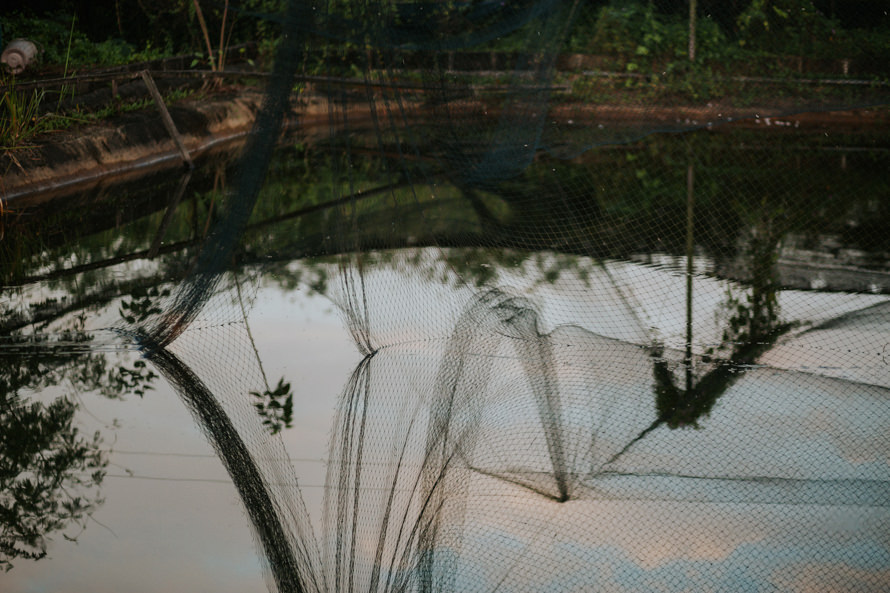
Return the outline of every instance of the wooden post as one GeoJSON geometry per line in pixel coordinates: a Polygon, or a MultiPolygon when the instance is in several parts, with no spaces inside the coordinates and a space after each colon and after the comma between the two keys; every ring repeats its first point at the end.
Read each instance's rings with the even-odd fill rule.
{"type": "Polygon", "coordinates": [[[688,53],[689,61],[694,62],[695,61],[696,51],[696,8],[697,0],[689,0],[690,5],[689,10],[689,30],[688,53]]]}
{"type": "Polygon", "coordinates": [[[176,189],[169,202],[163,218],[157,230],[153,241],[148,251],[147,257],[152,260],[158,255],[165,233],[171,222],[175,211],[181,200],[184,195],[192,174],[190,169],[183,174],[176,189]]]}
{"type": "Polygon", "coordinates": [[[190,169],[194,169],[194,165],[181,137],[154,82],[147,70],[142,70],[141,76],[147,87],[161,115],[164,124],[168,132],[173,139],[178,149],[182,156],[184,164],[190,169]]]}

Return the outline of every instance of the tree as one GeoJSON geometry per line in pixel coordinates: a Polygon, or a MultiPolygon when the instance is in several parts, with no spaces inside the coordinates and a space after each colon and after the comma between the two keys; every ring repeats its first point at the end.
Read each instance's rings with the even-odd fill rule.
{"type": "Polygon", "coordinates": [[[762,50],[783,53],[811,54],[817,39],[828,39],[833,26],[831,21],[820,12],[811,0],[752,0],[748,7],[737,17],[741,45],[762,50]]]}

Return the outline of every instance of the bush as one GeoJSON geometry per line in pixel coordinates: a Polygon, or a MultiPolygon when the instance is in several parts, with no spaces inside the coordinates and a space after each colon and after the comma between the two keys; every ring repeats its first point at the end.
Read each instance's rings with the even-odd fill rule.
{"type": "Polygon", "coordinates": [[[771,53],[801,55],[818,58],[828,58],[837,57],[838,43],[840,39],[838,33],[842,31],[839,22],[830,19],[818,10],[811,0],[752,0],[747,9],[741,13],[737,19],[739,34],[739,44],[748,49],[771,53]]]}
{"type": "Polygon", "coordinates": [[[24,38],[31,40],[38,46],[40,53],[40,61],[43,65],[72,68],[89,65],[113,65],[160,57],[167,52],[148,46],[141,52],[133,45],[121,39],[111,38],[98,42],[90,40],[84,32],[78,28],[77,19],[69,14],[58,12],[39,18],[17,13],[5,17],[3,22],[4,36],[9,39],[24,38]]]}
{"type": "MultiPolygon", "coordinates": [[[[631,62],[641,59],[652,59],[663,62],[686,57],[688,48],[688,21],[680,15],[665,15],[657,12],[651,3],[632,2],[613,4],[602,8],[585,42],[579,41],[585,30],[576,26],[573,37],[573,45],[585,52],[627,57],[631,62]]],[[[700,15],[697,21],[697,59],[724,59],[733,51],[719,25],[706,15],[700,15]]]]}

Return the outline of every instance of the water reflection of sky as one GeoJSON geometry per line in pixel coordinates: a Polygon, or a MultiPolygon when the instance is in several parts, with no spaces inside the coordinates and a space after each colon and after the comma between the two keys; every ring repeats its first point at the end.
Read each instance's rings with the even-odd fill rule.
{"type": "Polygon", "coordinates": [[[480,555],[487,560],[502,554],[502,570],[492,579],[505,578],[518,589],[528,586],[528,590],[572,590],[589,588],[599,591],[761,591],[778,590],[803,591],[875,590],[888,586],[887,513],[845,508],[819,509],[765,505],[614,502],[577,502],[534,506],[534,519],[529,520],[529,501],[516,500],[506,508],[517,514],[504,516],[502,527],[478,524],[478,537],[470,540],[486,553],[480,555]],[[850,580],[835,574],[824,580],[813,576],[848,571],[855,577],[850,580]],[[526,524],[526,530],[517,532],[516,524],[526,524]],[[857,583],[856,574],[864,579],[857,583]]]}
{"type": "MultiPolygon", "coordinates": [[[[589,480],[579,469],[580,497],[565,503],[553,502],[490,476],[475,476],[473,487],[485,492],[467,506],[456,590],[488,584],[503,591],[691,591],[828,591],[890,589],[890,524],[885,493],[874,493],[881,506],[847,506],[823,499],[784,500],[766,487],[725,497],[721,484],[687,485],[632,476],[629,483],[589,480]]],[[[57,536],[48,560],[20,563],[3,577],[4,591],[264,591],[262,570],[239,499],[219,461],[172,390],[159,384],[143,398],[117,402],[85,394],[79,418],[85,432],[101,429],[114,452],[103,492],[106,501],[75,545],[57,536]]],[[[860,356],[846,359],[845,374],[814,365],[814,351],[827,345],[859,353],[880,343],[880,296],[785,292],[780,295],[785,309],[805,314],[808,329],[839,317],[845,322],[792,336],[767,355],[776,369],[753,369],[729,389],[700,430],[656,430],[623,460],[622,467],[640,473],[663,471],[708,476],[745,475],[876,481],[890,479],[886,384],[862,387],[849,381],[884,381],[884,367],[860,356]]],[[[552,283],[539,283],[532,272],[508,274],[500,282],[539,307],[543,333],[553,341],[555,358],[568,370],[558,378],[566,398],[566,426],[581,432],[591,421],[602,441],[618,447],[627,434],[615,434],[618,402],[608,394],[637,392],[627,409],[642,410],[641,427],[652,420],[637,399],[650,396],[651,366],[645,351],[619,369],[607,363],[621,341],[636,351],[655,334],[667,343],[684,340],[683,278],[661,269],[624,263],[593,266],[584,283],[567,273],[552,283]],[[612,410],[613,417],[596,417],[579,402],[600,390],[599,410],[612,410]],[[591,360],[568,346],[583,342],[607,360],[591,360]]],[[[268,378],[285,377],[295,388],[295,423],[283,436],[317,530],[320,526],[327,445],[338,394],[360,358],[332,301],[302,289],[288,293],[267,285],[259,290],[249,322],[268,378]]],[[[372,319],[376,338],[385,346],[379,359],[397,377],[392,389],[408,393],[420,376],[410,374],[412,359],[438,357],[470,290],[385,266],[367,276],[371,311],[399,311],[399,315],[372,319]]],[[[493,402],[511,397],[515,407],[498,411],[491,436],[526,421],[534,405],[522,380],[506,372],[495,374],[493,402]]],[[[716,338],[715,310],[726,290],[725,284],[703,277],[696,282],[701,310],[696,332],[703,344],[716,338]]],[[[482,459],[506,459],[511,452],[486,451],[482,459]]],[[[575,461],[590,461],[581,451],[575,461]]]]}
{"type": "MultiPolygon", "coordinates": [[[[105,500],[84,532],[68,529],[64,533],[78,536],[75,544],[56,533],[47,559],[37,562],[17,561],[13,570],[0,576],[3,592],[121,592],[146,593],[172,591],[266,592],[261,567],[242,505],[226,471],[176,394],[161,380],[141,399],[130,394],[124,402],[105,399],[95,394],[81,394],[83,406],[77,417],[84,433],[101,430],[114,453],[101,491],[105,500]]],[[[265,288],[258,300],[263,304],[252,312],[251,321],[268,375],[291,380],[297,402],[294,427],[283,435],[302,482],[306,504],[320,506],[330,421],[337,394],[359,357],[328,299],[301,291],[287,293],[275,288],[265,288]]]]}
{"type": "MultiPolygon", "coordinates": [[[[775,590],[809,591],[868,590],[890,586],[886,481],[890,478],[887,443],[883,436],[887,415],[886,369],[870,356],[882,344],[877,332],[884,297],[806,294],[788,290],[778,296],[783,308],[799,323],[779,346],[781,369],[754,364],[728,389],[699,430],[658,429],[623,458],[617,475],[581,477],[590,458],[580,451],[569,459],[581,462],[576,474],[584,483],[575,500],[560,504],[493,477],[465,512],[459,583],[478,587],[480,578],[486,578],[491,589],[514,590],[775,590]],[[823,347],[806,340],[820,332],[824,341],[857,361],[850,376],[809,364],[811,360],[831,361],[825,352],[795,359],[794,351],[823,347]],[[859,333],[848,322],[825,323],[833,319],[858,319],[859,333]]],[[[564,404],[600,391],[632,400],[651,383],[651,366],[645,353],[632,359],[611,336],[592,308],[611,314],[622,332],[636,319],[656,320],[653,326],[662,339],[677,336],[684,323],[682,278],[672,284],[652,277],[662,271],[619,264],[583,284],[566,277],[545,286],[508,277],[505,282],[540,306],[544,334],[554,356],[564,404]],[[624,296],[615,294],[614,278],[620,274],[624,296]],[[625,294],[639,295],[633,312],[625,294]],[[561,325],[580,322],[582,328],[561,325]]],[[[473,460],[515,469],[499,474],[509,480],[522,473],[546,473],[548,458],[542,441],[533,444],[535,402],[509,349],[469,353],[465,360],[492,355],[502,367],[485,386],[495,406],[508,401],[509,407],[495,409],[490,434],[480,433],[481,449],[468,454],[473,460]],[[512,429],[526,441],[511,438],[512,429]],[[490,449],[498,441],[505,451],[490,449]]],[[[626,413],[596,424],[597,447],[614,447],[632,411],[646,410],[642,401],[631,402],[626,413]]],[[[562,408],[569,433],[591,421],[590,411],[569,404],[562,408]]],[[[726,284],[701,277],[695,290],[725,295],[726,284]]],[[[397,378],[399,363],[386,358],[386,349],[373,360],[397,378]]],[[[716,297],[695,311],[714,327],[716,297]]],[[[597,409],[614,412],[623,402],[602,399],[597,409]]],[[[374,295],[375,273],[365,277],[370,295],[374,295]]]]}

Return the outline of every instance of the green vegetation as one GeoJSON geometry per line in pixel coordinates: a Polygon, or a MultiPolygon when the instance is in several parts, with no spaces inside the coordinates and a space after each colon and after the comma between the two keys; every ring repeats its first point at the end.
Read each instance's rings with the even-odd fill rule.
{"type": "Polygon", "coordinates": [[[91,38],[84,29],[84,25],[74,13],[60,11],[36,16],[18,12],[3,16],[1,22],[4,39],[26,38],[37,44],[40,54],[39,62],[43,67],[68,73],[85,67],[108,66],[156,59],[170,54],[172,46],[155,47],[148,39],[138,46],[119,37],[111,37],[100,39],[91,38]]]}
{"type": "MultiPolygon", "coordinates": [[[[809,0],[756,0],[728,3],[703,2],[696,20],[695,60],[688,57],[689,23],[687,2],[633,0],[586,7],[572,29],[568,43],[568,51],[602,56],[600,68],[632,76],[615,79],[572,78],[573,96],[581,99],[631,103],[636,102],[710,101],[726,99],[741,107],[763,98],[765,92],[779,101],[802,97],[815,102],[847,99],[852,89],[810,84],[800,86],[798,79],[850,77],[886,82],[890,73],[886,65],[890,62],[890,18],[872,8],[876,16],[869,24],[857,19],[856,6],[848,6],[834,17],[822,3],[809,0]],[[772,78],[769,88],[733,77],[772,78]]],[[[858,7],[866,15],[867,5],[858,7]]]]}
{"type": "Polygon", "coordinates": [[[34,90],[29,93],[25,91],[18,91],[12,81],[5,89],[0,97],[0,112],[2,116],[0,120],[0,149],[7,150],[20,147],[31,138],[50,127],[46,118],[40,115],[40,108],[45,95],[43,91],[34,90]]]}
{"type": "Polygon", "coordinates": [[[274,19],[282,4],[281,0],[249,0],[241,2],[212,2],[193,0],[158,0],[148,3],[137,0],[115,0],[111,2],[89,2],[73,0],[61,0],[57,2],[42,3],[43,9],[38,11],[25,8],[0,15],[3,39],[27,38],[36,43],[40,51],[39,68],[44,71],[71,73],[98,66],[108,66],[153,60],[174,55],[196,55],[205,65],[218,69],[226,64],[221,50],[246,42],[273,43],[279,32],[274,19]]]}
{"type": "MultiPolygon", "coordinates": [[[[26,147],[31,139],[43,133],[65,129],[75,124],[82,124],[149,107],[152,103],[149,98],[121,98],[116,95],[103,105],[89,108],[66,100],[73,96],[73,85],[77,74],[90,69],[158,59],[183,51],[194,54],[193,66],[203,63],[220,70],[225,64],[225,52],[229,47],[239,19],[211,11],[206,21],[201,17],[201,30],[209,51],[211,30],[207,22],[218,27],[219,48],[206,54],[194,50],[192,43],[173,43],[171,30],[166,30],[163,40],[143,32],[126,42],[123,38],[122,1],[116,1],[119,36],[100,37],[115,29],[98,29],[93,19],[95,8],[86,8],[75,3],[59,2],[57,8],[43,13],[13,12],[0,15],[0,31],[3,39],[28,38],[38,46],[38,59],[19,78],[60,77],[73,80],[71,85],[63,84],[60,90],[28,87],[23,91],[17,77],[6,72],[0,72],[0,152],[26,147]]],[[[198,1],[172,2],[168,8],[178,6],[185,21],[202,14],[198,1]],[[191,14],[186,10],[187,6],[193,7],[191,14]]],[[[167,103],[195,94],[194,88],[173,89],[164,96],[167,103]]],[[[166,14],[163,10],[151,18],[157,19],[166,14]]],[[[262,28],[271,35],[271,27],[262,28]]]]}
{"type": "MultiPolygon", "coordinates": [[[[593,77],[570,71],[557,73],[556,82],[570,86],[571,93],[561,97],[586,102],[677,104],[723,101],[742,107],[753,105],[767,93],[773,102],[818,104],[875,103],[874,95],[887,96],[887,86],[872,90],[859,86],[800,84],[799,78],[856,76],[884,85],[890,75],[890,17],[868,0],[844,3],[815,0],[747,0],[733,3],[701,0],[695,24],[695,60],[688,57],[690,22],[686,0],[596,0],[582,3],[559,51],[596,56],[597,69],[611,71],[619,76],[593,77]],[[760,83],[739,77],[771,78],[760,83]]],[[[24,10],[0,15],[3,39],[31,38],[41,50],[38,62],[25,76],[70,76],[95,67],[139,62],[174,55],[192,56],[190,66],[220,70],[226,66],[226,49],[251,41],[260,48],[261,64],[267,65],[281,32],[277,17],[285,0],[206,1],[194,0],[156,0],[149,5],[137,0],[116,0],[112,3],[61,0],[44,4],[42,12],[24,10]]],[[[505,54],[535,47],[535,32],[549,31],[539,18],[520,17],[478,2],[463,4],[444,3],[432,13],[416,10],[411,3],[384,2],[381,7],[340,0],[315,24],[316,34],[304,73],[354,77],[387,76],[387,70],[373,70],[390,59],[391,44],[428,69],[433,64],[428,44],[448,41],[450,60],[477,50],[505,54]],[[355,24],[374,21],[369,30],[355,31],[355,24]]],[[[5,149],[20,147],[41,132],[145,107],[145,101],[115,101],[89,112],[48,109],[50,99],[61,105],[63,96],[49,96],[43,91],[17,92],[14,79],[0,81],[0,145],[5,149]]],[[[468,74],[454,82],[499,85],[503,79],[468,74]]],[[[397,78],[423,82],[428,76],[404,71],[397,78]]],[[[510,69],[515,60],[505,56],[499,67],[510,69]]]]}
{"type": "MultiPolygon", "coordinates": [[[[77,124],[84,124],[106,119],[120,114],[152,108],[154,104],[152,98],[140,98],[122,99],[118,97],[96,109],[90,110],[78,104],[66,109],[59,109],[62,98],[52,99],[49,93],[43,89],[20,90],[16,88],[15,77],[0,75],[0,151],[10,151],[27,147],[30,140],[41,134],[63,130],[77,124]]],[[[196,95],[199,91],[187,88],[172,90],[164,95],[164,102],[168,104],[196,95]]]]}
{"type": "MultiPolygon", "coordinates": [[[[885,10],[868,2],[849,2],[838,8],[834,3],[815,0],[750,0],[746,2],[701,2],[696,22],[696,59],[706,62],[732,62],[737,65],[752,58],[767,56],[803,56],[809,59],[849,59],[888,60],[890,53],[886,40],[890,34],[890,19],[885,10]]],[[[588,4],[572,30],[570,45],[572,51],[616,56],[628,61],[653,59],[662,61],[686,57],[689,32],[688,7],[685,1],[630,0],[588,4]]]]}
{"type": "MultiPolygon", "coordinates": [[[[72,71],[86,67],[142,61],[175,54],[195,55],[205,66],[220,70],[225,64],[222,49],[251,41],[270,53],[280,34],[278,18],[285,0],[202,1],[196,0],[156,0],[148,4],[137,0],[116,0],[110,3],[62,0],[45,4],[41,12],[23,10],[1,15],[3,39],[28,38],[39,44],[42,66],[72,71]]],[[[732,68],[761,68],[763,59],[792,56],[813,60],[890,61],[890,17],[876,2],[867,0],[839,3],[829,0],[748,0],[736,2],[700,0],[695,26],[696,60],[719,72],[732,68]]],[[[327,15],[314,26],[320,34],[316,47],[325,47],[329,60],[342,53],[396,45],[407,51],[436,39],[447,40],[455,51],[521,51],[528,48],[529,35],[543,26],[539,18],[527,22],[518,11],[498,11],[480,2],[466,4],[444,3],[433,12],[417,10],[412,4],[386,1],[373,5],[341,0],[329,5],[327,15]],[[368,22],[369,13],[375,18],[366,30],[355,32],[355,23],[368,22]],[[479,29],[478,43],[469,31],[479,29]]],[[[616,65],[628,71],[662,72],[669,63],[687,59],[690,23],[687,0],[595,0],[581,3],[561,51],[610,56],[616,65]]],[[[325,68],[325,58],[317,67],[325,68]]]]}

